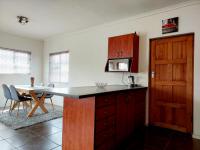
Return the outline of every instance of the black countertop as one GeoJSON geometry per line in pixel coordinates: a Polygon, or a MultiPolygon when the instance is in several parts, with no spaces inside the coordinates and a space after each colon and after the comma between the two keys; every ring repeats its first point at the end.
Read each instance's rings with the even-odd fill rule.
{"type": "Polygon", "coordinates": [[[65,97],[76,98],[76,99],[89,97],[93,96],[100,95],[107,93],[112,93],[121,91],[134,90],[142,89],[146,89],[148,87],[138,86],[134,87],[130,87],[125,85],[109,85],[104,88],[99,88],[95,86],[88,86],[78,87],[60,88],[54,88],[48,89],[48,93],[50,93],[56,95],[65,97]]]}

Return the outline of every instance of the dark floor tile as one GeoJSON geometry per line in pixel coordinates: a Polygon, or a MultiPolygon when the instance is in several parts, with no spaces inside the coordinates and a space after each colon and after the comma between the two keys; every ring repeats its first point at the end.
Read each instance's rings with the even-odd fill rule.
{"type": "Polygon", "coordinates": [[[26,133],[22,134],[18,134],[9,138],[6,139],[6,141],[10,144],[15,147],[19,147],[24,145],[29,142],[36,137],[34,134],[26,133]]]}
{"type": "Polygon", "coordinates": [[[178,149],[183,150],[200,150],[200,140],[196,139],[192,139],[191,137],[184,137],[184,134],[183,137],[179,137],[173,138],[172,139],[166,149],[167,150],[180,150],[178,149]]]}
{"type": "Polygon", "coordinates": [[[62,145],[62,132],[58,132],[60,133],[56,133],[46,137],[48,138],[48,139],[55,143],[59,145],[62,145]]]}
{"type": "Polygon", "coordinates": [[[57,147],[60,145],[58,145],[53,142],[52,142],[49,140],[43,137],[37,137],[33,138],[30,140],[24,145],[18,148],[20,150],[49,150],[57,147]]]}
{"type": "Polygon", "coordinates": [[[62,129],[57,128],[51,125],[43,124],[39,124],[29,129],[32,131],[30,132],[36,135],[42,136],[46,136],[57,133],[62,131],[62,129]]]}
{"type": "Polygon", "coordinates": [[[26,135],[27,134],[32,134],[31,129],[30,127],[26,127],[21,129],[15,130],[15,131],[20,134],[26,135]]]}
{"type": "Polygon", "coordinates": [[[12,146],[4,140],[0,141],[0,149],[3,150],[16,150],[16,148],[12,146]]]}

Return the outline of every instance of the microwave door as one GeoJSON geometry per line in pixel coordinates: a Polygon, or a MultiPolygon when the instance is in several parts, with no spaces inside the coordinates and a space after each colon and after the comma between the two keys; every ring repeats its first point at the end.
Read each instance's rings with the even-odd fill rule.
{"type": "Polygon", "coordinates": [[[119,62],[121,63],[118,63],[118,70],[121,71],[128,71],[128,64],[123,62],[119,62]]]}
{"type": "Polygon", "coordinates": [[[120,72],[124,72],[122,71],[126,72],[130,70],[128,69],[129,67],[129,59],[112,59],[114,60],[109,60],[109,71],[120,72]]]}

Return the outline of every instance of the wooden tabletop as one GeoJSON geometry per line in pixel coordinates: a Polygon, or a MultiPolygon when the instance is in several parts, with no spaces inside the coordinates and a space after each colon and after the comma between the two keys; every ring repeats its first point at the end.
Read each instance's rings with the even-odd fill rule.
{"type": "Polygon", "coordinates": [[[29,85],[15,85],[16,89],[20,91],[24,91],[28,92],[35,91],[46,92],[52,88],[45,86],[36,86],[32,87],[29,85]]]}

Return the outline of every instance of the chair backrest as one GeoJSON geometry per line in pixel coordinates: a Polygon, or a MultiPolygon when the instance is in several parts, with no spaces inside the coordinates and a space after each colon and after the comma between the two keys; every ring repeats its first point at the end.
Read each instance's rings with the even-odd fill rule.
{"type": "Polygon", "coordinates": [[[18,93],[16,89],[13,85],[10,85],[10,90],[12,99],[18,101],[19,99],[18,93]]]}
{"type": "Polygon", "coordinates": [[[49,82],[48,87],[50,87],[54,88],[56,86],[52,83],[50,83],[49,82]]]}
{"type": "Polygon", "coordinates": [[[6,84],[2,84],[2,85],[4,96],[6,99],[12,99],[10,90],[6,84]]]}

